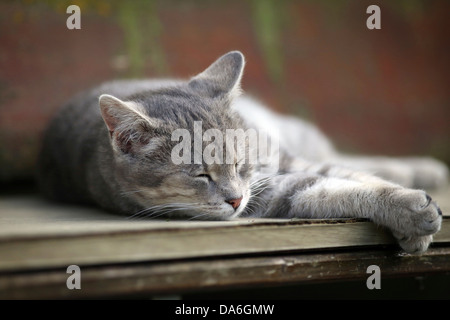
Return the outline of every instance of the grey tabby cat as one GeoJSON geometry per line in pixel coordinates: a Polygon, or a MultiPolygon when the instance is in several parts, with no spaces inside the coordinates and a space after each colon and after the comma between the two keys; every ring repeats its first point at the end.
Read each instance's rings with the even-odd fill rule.
{"type": "MultiPolygon", "coordinates": [[[[317,128],[301,120],[276,114],[249,97],[240,95],[240,83],[244,66],[244,57],[240,52],[234,51],[221,57],[203,72],[189,80],[142,80],[109,82],[77,96],[66,105],[52,122],[46,134],[39,162],[39,183],[43,192],[52,199],[81,203],[94,203],[111,211],[135,217],[181,216],[192,219],[230,219],[240,216],[290,218],[330,218],[347,217],[368,218],[379,225],[389,228],[406,252],[421,252],[426,250],[441,225],[442,214],[436,203],[422,190],[415,190],[408,187],[437,187],[447,182],[447,168],[437,161],[430,159],[402,159],[349,157],[339,154],[317,128]],[[195,122],[201,122],[203,131],[214,129],[224,133],[228,130],[264,129],[270,133],[269,139],[280,141],[277,158],[265,163],[249,163],[248,154],[236,151],[248,144],[248,140],[228,142],[218,148],[235,151],[232,163],[174,163],[172,153],[180,141],[171,136],[176,129],[183,129],[192,134],[192,146],[199,132],[194,132],[195,122]]],[[[203,148],[214,142],[203,141],[203,148]]]]}

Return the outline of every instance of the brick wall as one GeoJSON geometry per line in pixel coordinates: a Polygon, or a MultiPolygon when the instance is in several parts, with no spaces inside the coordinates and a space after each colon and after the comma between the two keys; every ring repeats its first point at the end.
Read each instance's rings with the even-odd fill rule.
{"type": "Polygon", "coordinates": [[[50,118],[65,100],[80,90],[112,78],[166,76],[188,77],[202,70],[217,57],[230,50],[239,49],[246,55],[247,63],[243,84],[244,90],[261,98],[278,111],[301,115],[317,123],[344,150],[361,153],[399,155],[422,154],[432,155],[450,163],[450,136],[449,43],[450,25],[448,21],[449,1],[274,1],[268,0],[246,1],[48,1],[44,3],[30,1],[0,3],[0,181],[7,182],[30,178],[43,131],[50,118]],[[366,25],[366,7],[375,3],[381,7],[381,30],[367,30],[366,25]],[[78,4],[81,9],[81,30],[67,30],[66,25],[68,4],[78,4]]]}

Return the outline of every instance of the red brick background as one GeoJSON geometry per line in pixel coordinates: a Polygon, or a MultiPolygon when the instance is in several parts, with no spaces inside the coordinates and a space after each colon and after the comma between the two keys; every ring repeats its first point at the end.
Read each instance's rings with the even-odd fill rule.
{"type": "Polygon", "coordinates": [[[69,1],[48,1],[44,3],[29,1],[0,3],[0,181],[6,183],[31,176],[42,133],[49,120],[62,103],[80,90],[112,78],[166,76],[189,77],[202,70],[217,57],[230,50],[240,49],[245,55],[247,62],[243,85],[244,90],[262,99],[281,112],[302,115],[315,122],[344,150],[361,153],[399,155],[423,154],[432,155],[450,163],[450,133],[449,46],[450,24],[448,20],[450,1],[237,1],[69,1]],[[81,30],[67,30],[65,9],[70,4],[78,4],[81,9],[81,30]],[[372,3],[381,7],[381,30],[367,30],[366,25],[366,9],[372,3]]]}

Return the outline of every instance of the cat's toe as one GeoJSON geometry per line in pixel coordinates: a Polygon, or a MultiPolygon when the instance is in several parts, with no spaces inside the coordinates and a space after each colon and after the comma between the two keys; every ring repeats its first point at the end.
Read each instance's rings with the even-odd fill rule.
{"type": "Polygon", "coordinates": [[[432,235],[423,236],[419,237],[408,237],[402,236],[398,234],[397,235],[393,234],[398,238],[398,242],[400,246],[405,252],[413,254],[419,254],[425,252],[428,248],[433,239],[432,235]]]}
{"type": "Polygon", "coordinates": [[[430,199],[427,205],[421,210],[415,212],[417,232],[417,234],[422,235],[430,235],[436,233],[440,230],[442,221],[442,213],[440,209],[436,203],[430,199]]]}
{"type": "Polygon", "coordinates": [[[437,204],[424,191],[407,189],[399,190],[398,198],[395,201],[396,209],[395,209],[397,218],[392,227],[393,230],[409,237],[419,237],[431,235],[439,231],[442,223],[442,213],[437,204]]]}

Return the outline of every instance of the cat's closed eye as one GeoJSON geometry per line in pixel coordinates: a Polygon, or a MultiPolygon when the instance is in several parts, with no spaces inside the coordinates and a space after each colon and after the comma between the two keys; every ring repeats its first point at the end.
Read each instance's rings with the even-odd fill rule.
{"type": "Polygon", "coordinates": [[[205,178],[209,181],[212,181],[212,179],[210,175],[205,173],[201,174],[200,174],[195,177],[200,178],[205,178]]]}

